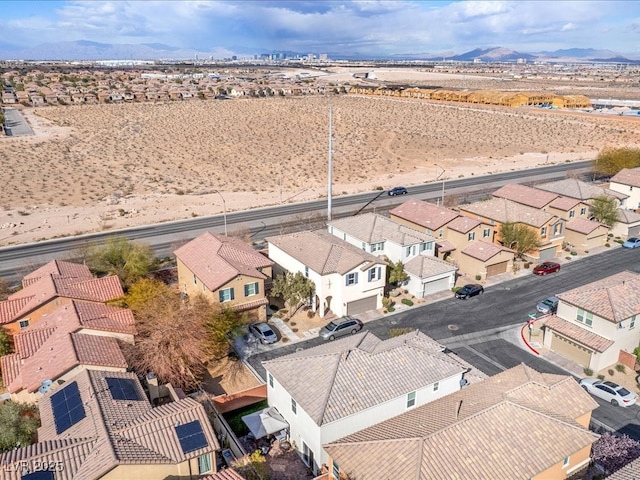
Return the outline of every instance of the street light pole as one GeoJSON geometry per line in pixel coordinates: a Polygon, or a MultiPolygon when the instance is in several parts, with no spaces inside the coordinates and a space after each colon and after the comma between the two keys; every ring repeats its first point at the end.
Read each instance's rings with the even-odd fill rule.
{"type": "MultiPolygon", "coordinates": [[[[442,185],[441,202],[442,206],[444,206],[445,183],[445,182],[444,178],[442,181],[442,185]]],[[[442,170],[438,176],[437,174],[436,180],[440,179],[441,176],[445,173],[445,169],[441,166],[437,164],[434,164],[434,165],[442,170]]]]}
{"type": "Polygon", "coordinates": [[[217,190],[213,191],[218,194],[222,200],[223,206],[224,229],[225,236],[227,236],[227,227],[226,208],[226,203],[224,198],[221,193],[217,190]]]}

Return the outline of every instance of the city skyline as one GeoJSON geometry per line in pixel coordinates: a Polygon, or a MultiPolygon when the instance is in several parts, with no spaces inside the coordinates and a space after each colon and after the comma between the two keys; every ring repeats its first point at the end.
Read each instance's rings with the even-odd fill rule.
{"type": "Polygon", "coordinates": [[[575,48],[590,48],[608,50],[625,55],[640,56],[640,2],[616,1],[431,1],[400,0],[396,1],[303,1],[204,0],[198,1],[4,1],[0,27],[5,34],[0,42],[0,49],[7,51],[32,48],[42,44],[84,40],[112,44],[161,44],[183,49],[193,49],[218,58],[272,51],[287,51],[336,54],[344,53],[374,56],[386,55],[460,53],[476,48],[503,47],[523,52],[536,52],[575,48]]]}

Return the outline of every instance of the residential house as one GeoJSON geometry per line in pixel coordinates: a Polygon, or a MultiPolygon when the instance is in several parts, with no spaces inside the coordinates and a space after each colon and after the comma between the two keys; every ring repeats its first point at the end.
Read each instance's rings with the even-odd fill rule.
{"type": "Polygon", "coordinates": [[[574,218],[588,218],[589,214],[589,204],[578,199],[561,195],[555,192],[543,190],[519,184],[507,184],[491,194],[495,198],[503,198],[517,203],[548,212],[561,218],[568,221],[574,218]]]}
{"type": "Polygon", "coordinates": [[[599,437],[588,429],[592,411],[599,406],[570,376],[542,374],[522,364],[463,389],[326,444],[324,448],[331,458],[330,470],[333,479],[371,480],[396,478],[406,480],[447,480],[455,478],[552,480],[567,478],[589,464],[592,443],[599,437]]]}
{"type": "Polygon", "coordinates": [[[636,237],[640,236],[640,212],[620,208],[617,210],[618,214],[618,221],[611,227],[610,232],[612,235],[625,238],[630,237],[636,237]]]}
{"type": "Polygon", "coordinates": [[[13,401],[34,402],[43,395],[52,383],[63,383],[83,369],[93,369],[119,371],[125,371],[128,366],[118,343],[119,340],[133,344],[135,331],[133,314],[130,310],[82,301],[74,300],[43,317],[39,322],[22,330],[13,336],[15,353],[0,357],[3,382],[10,394],[13,401]]]}
{"type": "Polygon", "coordinates": [[[178,280],[183,292],[190,296],[201,294],[211,301],[239,312],[246,312],[250,319],[266,320],[266,306],[268,302],[264,291],[271,286],[272,268],[274,262],[240,239],[212,233],[206,232],[173,252],[177,260],[178,280]]]}
{"type": "Polygon", "coordinates": [[[335,236],[344,240],[354,246],[379,257],[386,258],[395,263],[400,262],[404,265],[405,272],[409,277],[404,287],[414,296],[421,298],[429,294],[450,289],[455,285],[456,266],[435,258],[435,240],[432,236],[400,224],[373,212],[332,221],[328,225],[328,231],[335,236]]]}
{"type": "Polygon", "coordinates": [[[627,196],[625,207],[626,209],[636,210],[640,209],[640,168],[625,168],[621,170],[610,179],[609,185],[609,189],[627,196]]]}
{"type": "Polygon", "coordinates": [[[8,451],[0,455],[0,463],[3,467],[3,479],[16,480],[31,478],[53,478],[57,480],[80,480],[138,478],[197,478],[201,475],[216,472],[215,453],[220,447],[204,407],[191,398],[180,398],[174,394],[171,402],[155,407],[151,405],[135,373],[91,370],[84,370],[40,399],[38,403],[42,425],[38,431],[38,443],[8,451]],[[47,477],[37,466],[52,466],[53,472],[47,477]]]}
{"type": "Polygon", "coordinates": [[[632,354],[640,342],[640,329],[636,325],[636,316],[640,317],[640,274],[628,271],[624,271],[614,275],[556,295],[559,300],[557,313],[548,317],[544,325],[544,345],[552,350],[582,366],[597,371],[619,362],[627,354],[632,354]]]}
{"type": "Polygon", "coordinates": [[[535,188],[582,200],[585,203],[591,204],[593,199],[604,196],[616,199],[618,207],[626,208],[626,200],[629,196],[611,189],[592,184],[573,178],[567,178],[558,181],[536,184],[535,188]]]}
{"type": "Polygon", "coordinates": [[[434,237],[439,240],[445,238],[445,226],[460,215],[456,212],[444,207],[437,206],[431,203],[419,200],[410,200],[396,207],[389,211],[390,219],[408,227],[425,233],[434,237]]]}
{"type": "Polygon", "coordinates": [[[588,219],[590,215],[590,204],[582,200],[565,196],[559,196],[548,204],[544,209],[544,210],[565,220],[568,221],[581,218],[588,219]]]}
{"type": "Polygon", "coordinates": [[[460,206],[460,213],[478,220],[483,223],[496,227],[493,243],[501,243],[501,225],[508,222],[526,226],[537,233],[539,240],[537,249],[526,254],[531,258],[542,261],[554,258],[561,248],[564,234],[564,221],[556,216],[546,212],[502,198],[493,198],[493,199],[460,206]]]}
{"type": "Polygon", "coordinates": [[[286,235],[267,237],[269,258],[273,260],[281,271],[285,270],[294,273],[301,272],[315,284],[315,292],[311,300],[312,307],[322,318],[330,311],[339,317],[356,314],[382,308],[382,301],[386,279],[386,262],[379,258],[336,237],[325,231],[304,231],[286,235]]]}
{"type": "Polygon", "coordinates": [[[606,476],[607,480],[635,480],[640,478],[640,458],[637,458],[611,474],[606,476]]]}
{"type": "Polygon", "coordinates": [[[15,334],[26,327],[39,321],[42,317],[75,300],[82,300],[97,303],[104,303],[122,297],[124,293],[120,282],[117,276],[108,276],[95,279],[86,265],[55,260],[46,264],[23,278],[22,283],[22,289],[12,294],[4,301],[0,301],[0,324],[11,334],[15,334]]]}
{"type": "Polygon", "coordinates": [[[604,246],[608,239],[609,227],[604,224],[584,218],[574,218],[566,223],[565,232],[565,242],[570,245],[575,249],[582,251],[588,251],[597,247],[604,246]]]}
{"type": "MultiPolygon", "coordinates": [[[[459,390],[463,385],[484,378],[484,374],[471,369],[467,363],[427,336],[417,331],[382,341],[369,332],[362,332],[339,340],[263,362],[267,375],[268,405],[276,408],[289,424],[289,436],[308,466],[316,472],[321,465],[327,464],[328,456],[322,446],[343,437],[459,390]]],[[[403,478],[401,475],[376,478],[403,478]]]]}

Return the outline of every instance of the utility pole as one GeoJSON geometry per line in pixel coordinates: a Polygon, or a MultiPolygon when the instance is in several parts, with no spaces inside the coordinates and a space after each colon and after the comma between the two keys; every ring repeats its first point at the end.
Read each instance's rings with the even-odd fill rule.
{"type": "Polygon", "coordinates": [[[328,144],[329,148],[328,155],[328,203],[327,220],[329,223],[332,219],[332,108],[330,105],[329,112],[329,140],[328,144]]]}

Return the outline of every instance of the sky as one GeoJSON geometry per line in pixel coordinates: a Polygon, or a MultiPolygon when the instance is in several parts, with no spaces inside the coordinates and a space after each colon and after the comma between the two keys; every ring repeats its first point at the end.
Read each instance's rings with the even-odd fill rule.
{"type": "Polygon", "coordinates": [[[438,54],[446,52],[462,53],[476,48],[503,47],[526,53],[572,48],[608,49],[621,54],[640,56],[640,2],[631,0],[615,1],[537,1],[517,0],[513,1],[325,0],[288,0],[100,1],[4,1],[0,2],[0,44],[14,48],[29,48],[45,43],[80,40],[117,44],[160,43],[174,47],[194,49],[222,57],[233,54],[289,51],[304,53],[356,52],[363,55],[438,54]]]}

